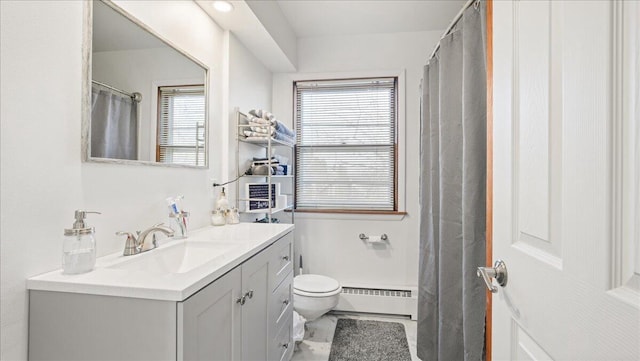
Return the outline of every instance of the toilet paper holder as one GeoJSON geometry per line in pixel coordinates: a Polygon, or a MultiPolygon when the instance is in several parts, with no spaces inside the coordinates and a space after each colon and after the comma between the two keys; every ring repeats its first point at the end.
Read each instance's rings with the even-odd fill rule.
{"type": "MultiPolygon", "coordinates": [[[[368,242],[370,238],[366,235],[364,233],[360,233],[359,236],[360,240],[365,241],[363,242],[368,242]]],[[[380,241],[384,241],[384,242],[388,241],[388,237],[387,234],[384,233],[380,235],[380,241]]]]}

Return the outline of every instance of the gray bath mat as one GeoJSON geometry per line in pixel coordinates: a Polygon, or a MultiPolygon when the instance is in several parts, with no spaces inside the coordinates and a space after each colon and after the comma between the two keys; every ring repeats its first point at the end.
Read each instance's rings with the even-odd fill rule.
{"type": "Polygon", "coordinates": [[[329,357],[329,361],[410,361],[411,357],[404,327],[401,323],[389,322],[358,320],[340,318],[337,323],[329,357]]]}

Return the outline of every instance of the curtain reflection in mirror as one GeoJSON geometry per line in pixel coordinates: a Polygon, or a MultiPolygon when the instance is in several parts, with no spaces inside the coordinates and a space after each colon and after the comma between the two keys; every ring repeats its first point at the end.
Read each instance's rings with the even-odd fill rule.
{"type": "Polygon", "coordinates": [[[138,151],[137,137],[138,129],[138,104],[130,96],[121,94],[93,83],[92,88],[91,111],[91,157],[136,160],[138,151]]]}

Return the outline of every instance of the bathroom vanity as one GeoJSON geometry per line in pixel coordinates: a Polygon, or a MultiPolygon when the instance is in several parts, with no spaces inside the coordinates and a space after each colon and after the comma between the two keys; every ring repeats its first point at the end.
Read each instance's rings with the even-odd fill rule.
{"type": "Polygon", "coordinates": [[[234,226],[212,227],[194,231],[187,240],[168,240],[153,251],[126,257],[116,254],[100,258],[94,271],[79,275],[65,275],[59,270],[31,278],[27,282],[29,293],[29,360],[289,360],[293,352],[292,329],[293,225],[242,223],[234,226]]]}

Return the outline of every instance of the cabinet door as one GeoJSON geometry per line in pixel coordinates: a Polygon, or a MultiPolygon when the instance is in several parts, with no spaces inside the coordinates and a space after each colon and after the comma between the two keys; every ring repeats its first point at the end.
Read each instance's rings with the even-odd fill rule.
{"type": "Polygon", "coordinates": [[[238,267],[201,290],[183,302],[178,302],[178,360],[219,360],[224,361],[241,360],[241,306],[237,301],[241,296],[241,268],[238,267]]]}
{"type": "Polygon", "coordinates": [[[270,346],[268,361],[287,361],[291,359],[294,349],[294,345],[292,335],[293,330],[292,323],[292,315],[290,312],[287,318],[278,332],[274,337],[269,340],[270,346]]]}
{"type": "Polygon", "coordinates": [[[269,252],[263,251],[250,259],[242,265],[242,284],[243,294],[246,295],[245,302],[242,308],[242,359],[246,361],[263,361],[267,359],[268,349],[267,337],[268,333],[268,299],[271,293],[269,286],[269,252]]]}
{"type": "Polygon", "coordinates": [[[277,288],[293,268],[293,231],[280,238],[275,244],[274,242],[269,251],[271,255],[269,263],[270,277],[269,281],[272,292],[277,288]]]}

